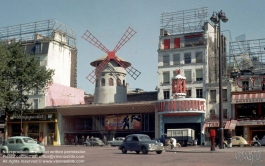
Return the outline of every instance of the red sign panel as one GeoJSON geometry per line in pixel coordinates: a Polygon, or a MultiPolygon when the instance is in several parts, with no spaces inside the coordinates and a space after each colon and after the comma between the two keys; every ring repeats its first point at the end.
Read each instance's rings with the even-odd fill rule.
{"type": "Polygon", "coordinates": [[[139,114],[132,114],[128,115],[121,115],[105,116],[105,130],[137,130],[141,130],[141,115],[139,114]]]}

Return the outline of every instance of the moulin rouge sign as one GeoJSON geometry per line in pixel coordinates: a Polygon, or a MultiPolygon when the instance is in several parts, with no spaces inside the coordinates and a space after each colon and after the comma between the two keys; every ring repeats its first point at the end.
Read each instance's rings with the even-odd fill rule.
{"type": "Polygon", "coordinates": [[[187,100],[183,100],[178,99],[180,100],[169,100],[158,102],[157,105],[158,112],[162,112],[179,111],[205,111],[206,107],[205,103],[206,103],[204,99],[198,100],[199,99],[187,100]]]}

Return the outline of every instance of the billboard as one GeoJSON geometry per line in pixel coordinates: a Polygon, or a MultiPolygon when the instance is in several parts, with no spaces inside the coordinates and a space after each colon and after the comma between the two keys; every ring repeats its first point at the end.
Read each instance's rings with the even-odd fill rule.
{"type": "Polygon", "coordinates": [[[139,114],[129,114],[127,115],[119,115],[105,116],[105,130],[141,130],[141,115],[139,114]]]}

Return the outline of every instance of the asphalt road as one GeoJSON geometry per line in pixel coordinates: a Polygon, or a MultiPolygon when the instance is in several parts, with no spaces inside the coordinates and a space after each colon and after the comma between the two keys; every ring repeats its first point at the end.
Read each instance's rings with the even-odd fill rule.
{"type": "Polygon", "coordinates": [[[1,156],[0,165],[6,165],[45,166],[49,166],[53,165],[58,166],[66,165],[87,166],[179,166],[240,166],[250,165],[257,166],[265,166],[265,147],[253,148],[248,147],[242,148],[232,148],[223,151],[218,149],[214,152],[210,152],[209,147],[180,147],[177,152],[164,152],[161,154],[157,154],[154,152],[150,152],[146,155],[141,154],[137,154],[134,152],[127,152],[127,154],[122,154],[120,150],[116,147],[87,147],[79,145],[80,146],[46,146],[46,154],[39,158],[34,156],[30,157],[23,156],[17,157],[11,155],[7,156],[1,156]]]}

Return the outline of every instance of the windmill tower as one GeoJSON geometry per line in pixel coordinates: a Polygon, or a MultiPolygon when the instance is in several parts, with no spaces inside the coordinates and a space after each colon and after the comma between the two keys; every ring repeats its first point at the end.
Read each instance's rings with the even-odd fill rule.
{"type": "Polygon", "coordinates": [[[86,78],[92,83],[96,82],[95,87],[94,99],[94,103],[110,103],[127,102],[126,74],[127,73],[130,75],[136,80],[141,73],[136,69],[131,66],[131,63],[117,56],[116,53],[123,45],[133,37],[137,33],[133,29],[129,27],[123,35],[118,43],[113,50],[114,51],[109,51],[102,43],[87,30],[82,37],[84,39],[101,50],[107,54],[90,63],[90,65],[96,67],[86,78]]]}

